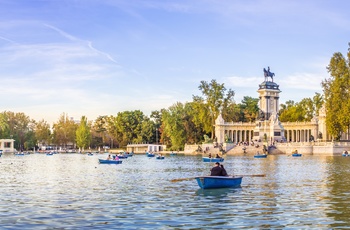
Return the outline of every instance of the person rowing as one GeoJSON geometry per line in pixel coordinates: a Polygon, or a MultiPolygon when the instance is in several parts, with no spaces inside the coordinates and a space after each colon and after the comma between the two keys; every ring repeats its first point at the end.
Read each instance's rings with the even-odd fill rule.
{"type": "Polygon", "coordinates": [[[214,167],[211,169],[211,173],[210,176],[227,176],[227,173],[224,167],[223,166],[222,164],[221,166],[219,162],[216,162],[214,167]]]}

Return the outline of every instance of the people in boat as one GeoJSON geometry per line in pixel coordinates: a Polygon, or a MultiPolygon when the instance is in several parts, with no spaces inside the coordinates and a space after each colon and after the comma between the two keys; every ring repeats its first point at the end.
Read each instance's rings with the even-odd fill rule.
{"type": "Polygon", "coordinates": [[[258,150],[256,155],[260,155],[260,152],[258,150]]]}
{"type": "Polygon", "coordinates": [[[107,160],[111,160],[112,159],[110,154],[109,156],[108,154],[107,160]]]}
{"type": "Polygon", "coordinates": [[[222,169],[219,162],[216,162],[214,167],[211,169],[211,172],[210,176],[221,176],[222,172],[222,169]]]}
{"type": "Polygon", "coordinates": [[[344,150],[343,153],[344,155],[348,155],[348,151],[346,150],[344,150]]]}
{"type": "Polygon", "coordinates": [[[220,164],[220,166],[222,169],[222,176],[228,176],[228,175],[223,165],[224,164],[220,164]]]}
{"type": "Polygon", "coordinates": [[[119,157],[116,155],[114,159],[114,160],[119,161],[119,157]]]}
{"type": "Polygon", "coordinates": [[[208,157],[211,158],[212,156],[210,152],[208,157]]]}
{"type": "Polygon", "coordinates": [[[218,153],[217,155],[216,153],[216,158],[221,158],[218,153]]]}

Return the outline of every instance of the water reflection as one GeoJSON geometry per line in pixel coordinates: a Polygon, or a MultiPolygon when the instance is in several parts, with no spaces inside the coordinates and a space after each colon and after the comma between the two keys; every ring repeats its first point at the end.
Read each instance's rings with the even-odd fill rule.
{"type": "Polygon", "coordinates": [[[229,174],[266,174],[266,177],[243,177],[241,188],[207,189],[200,189],[195,179],[172,183],[173,179],[207,175],[213,163],[203,163],[200,156],[186,156],[166,157],[162,162],[139,155],[125,159],[121,165],[98,165],[98,157],[105,158],[105,155],[88,156],[79,154],[60,154],[52,156],[37,154],[22,157],[5,154],[0,159],[1,172],[0,177],[0,228],[10,228],[47,229],[60,228],[77,229],[81,228],[106,229],[121,228],[130,229],[151,228],[164,229],[168,228],[185,229],[216,228],[231,229],[254,228],[270,229],[289,228],[295,229],[312,228],[328,229],[349,227],[350,223],[348,219],[350,212],[347,206],[350,202],[350,158],[310,156],[295,158],[284,156],[272,156],[265,159],[257,159],[247,156],[227,156],[224,163],[229,174]]]}
{"type": "Polygon", "coordinates": [[[232,188],[228,188],[210,189],[199,189],[194,193],[199,196],[203,196],[209,198],[206,196],[215,197],[224,197],[231,193],[234,193],[240,191],[242,189],[240,185],[240,187],[232,188]]]}

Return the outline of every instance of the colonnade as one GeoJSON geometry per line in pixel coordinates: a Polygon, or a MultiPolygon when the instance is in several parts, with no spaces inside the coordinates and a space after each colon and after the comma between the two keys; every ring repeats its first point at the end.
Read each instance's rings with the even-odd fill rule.
{"type": "MultiPolygon", "coordinates": [[[[283,124],[284,128],[284,136],[287,142],[308,142],[312,140],[317,140],[318,136],[318,127],[317,123],[305,122],[287,122],[283,124]]],[[[217,131],[221,132],[234,143],[242,142],[246,141],[250,141],[254,139],[254,135],[255,123],[223,123],[226,125],[221,126],[221,128],[217,131]]]]}
{"type": "Polygon", "coordinates": [[[307,142],[311,140],[311,136],[313,136],[314,140],[317,138],[316,136],[312,135],[312,130],[310,129],[295,129],[291,130],[285,130],[285,137],[288,142],[307,142]]]}
{"type": "Polygon", "coordinates": [[[226,136],[234,143],[242,142],[246,141],[250,142],[253,138],[253,130],[245,129],[228,129],[230,130],[225,130],[225,136],[226,136]]]}

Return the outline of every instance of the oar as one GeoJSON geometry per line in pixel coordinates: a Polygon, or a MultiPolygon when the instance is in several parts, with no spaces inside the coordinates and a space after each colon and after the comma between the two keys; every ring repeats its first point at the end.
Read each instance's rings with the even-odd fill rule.
{"type": "Polygon", "coordinates": [[[267,175],[263,174],[254,174],[250,175],[233,175],[236,177],[264,177],[267,175]]]}
{"type": "Polygon", "coordinates": [[[171,182],[177,182],[190,180],[195,179],[195,177],[192,177],[188,178],[180,178],[171,180],[171,182]]]}

